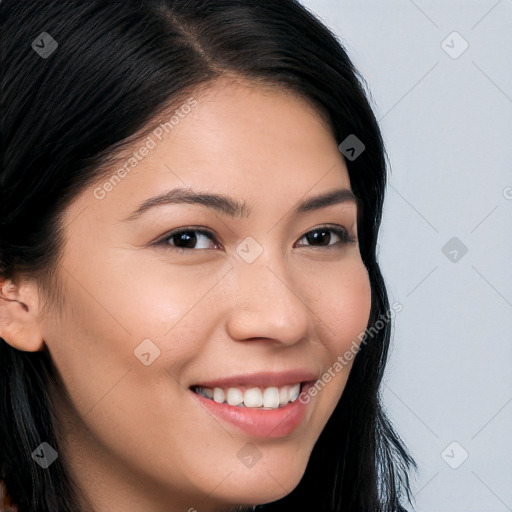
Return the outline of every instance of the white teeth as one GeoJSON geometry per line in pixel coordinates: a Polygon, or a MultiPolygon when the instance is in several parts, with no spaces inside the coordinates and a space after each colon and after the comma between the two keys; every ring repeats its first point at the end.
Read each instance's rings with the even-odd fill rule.
{"type": "MultiPolygon", "coordinates": [[[[240,405],[244,400],[244,396],[239,388],[229,388],[227,392],[226,400],[229,405],[236,406],[240,405]]],[[[214,389],[218,389],[220,388],[216,388],[214,389]]]]}
{"type": "Polygon", "coordinates": [[[279,403],[281,406],[286,405],[289,401],[289,386],[284,386],[280,388],[279,393],[279,403]]]}
{"type": "Polygon", "coordinates": [[[224,391],[220,388],[217,388],[217,387],[213,389],[213,400],[217,402],[218,403],[223,403],[225,400],[225,395],[224,391]]]}
{"type": "Polygon", "coordinates": [[[251,388],[246,390],[244,394],[244,405],[247,407],[252,407],[254,408],[263,406],[263,398],[262,393],[260,389],[255,387],[256,388],[251,388]]]}
{"type": "Polygon", "coordinates": [[[292,403],[294,401],[298,398],[300,391],[300,384],[296,384],[293,386],[291,386],[290,391],[290,395],[289,399],[292,403]]]}
{"type": "Polygon", "coordinates": [[[199,394],[213,400],[218,403],[226,403],[233,406],[256,408],[267,408],[276,409],[296,400],[300,394],[301,384],[298,383],[294,385],[288,385],[280,387],[272,386],[262,389],[258,387],[254,387],[243,390],[237,387],[233,387],[225,389],[219,387],[209,388],[195,387],[194,390],[199,394]]]}
{"type": "Polygon", "coordinates": [[[279,408],[279,391],[277,387],[270,387],[266,388],[263,394],[263,407],[279,408]]]}

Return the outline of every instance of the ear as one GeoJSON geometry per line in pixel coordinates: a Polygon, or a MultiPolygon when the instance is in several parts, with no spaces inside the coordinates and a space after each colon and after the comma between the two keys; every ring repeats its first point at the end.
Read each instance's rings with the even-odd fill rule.
{"type": "Polygon", "coordinates": [[[16,285],[12,280],[5,279],[0,276],[0,337],[13,347],[19,350],[33,352],[44,349],[44,341],[42,337],[38,316],[38,310],[39,304],[37,287],[35,282],[31,280],[26,280],[16,285]]]}

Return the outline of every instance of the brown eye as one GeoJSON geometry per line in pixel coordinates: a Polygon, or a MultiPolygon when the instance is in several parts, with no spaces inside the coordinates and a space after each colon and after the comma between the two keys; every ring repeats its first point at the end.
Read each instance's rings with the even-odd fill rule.
{"type": "Polygon", "coordinates": [[[185,229],[181,228],[178,230],[168,233],[166,237],[157,244],[157,245],[179,250],[183,251],[187,250],[202,249],[207,249],[210,247],[195,247],[198,243],[203,245],[208,240],[213,240],[214,236],[209,232],[204,230],[188,228],[185,229]]]}
{"type": "Polygon", "coordinates": [[[324,226],[310,231],[303,236],[302,239],[306,239],[309,245],[315,247],[329,247],[339,245],[343,245],[357,241],[348,234],[346,230],[341,228],[324,226]],[[329,243],[337,237],[340,239],[340,242],[329,243]]]}

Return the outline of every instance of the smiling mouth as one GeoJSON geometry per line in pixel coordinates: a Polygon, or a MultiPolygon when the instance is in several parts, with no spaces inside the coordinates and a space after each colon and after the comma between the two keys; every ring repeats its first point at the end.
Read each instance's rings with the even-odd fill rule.
{"type": "Polygon", "coordinates": [[[216,387],[210,388],[198,386],[191,386],[190,390],[199,395],[205,398],[220,404],[222,403],[243,408],[269,410],[280,409],[297,400],[306,382],[300,382],[295,384],[282,386],[272,386],[266,387],[258,386],[248,387],[244,386],[224,387],[216,387]]]}

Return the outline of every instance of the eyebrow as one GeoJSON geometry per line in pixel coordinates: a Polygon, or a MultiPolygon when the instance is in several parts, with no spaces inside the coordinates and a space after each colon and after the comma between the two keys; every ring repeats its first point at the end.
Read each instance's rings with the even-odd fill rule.
{"type": "MultiPolygon", "coordinates": [[[[198,204],[232,217],[238,216],[246,219],[250,214],[251,210],[245,203],[224,195],[194,191],[189,188],[177,187],[157,196],[151,198],[145,201],[123,221],[131,221],[139,217],[145,212],[157,206],[172,204],[198,204]]],[[[316,210],[336,204],[351,202],[358,204],[357,198],[351,190],[346,188],[341,188],[330,191],[314,197],[308,198],[299,203],[292,212],[298,214],[316,210]]]]}

